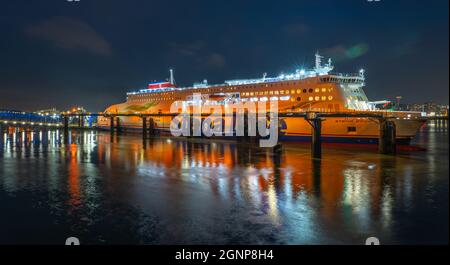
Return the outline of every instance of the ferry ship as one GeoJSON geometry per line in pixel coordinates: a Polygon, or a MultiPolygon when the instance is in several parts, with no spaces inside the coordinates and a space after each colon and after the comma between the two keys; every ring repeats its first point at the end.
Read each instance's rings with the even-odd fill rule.
{"type": "MultiPolygon", "coordinates": [[[[171,105],[176,101],[190,105],[194,104],[192,99],[195,92],[202,95],[200,104],[208,104],[212,102],[223,104],[251,101],[255,102],[277,100],[279,113],[312,112],[328,112],[375,113],[382,114],[393,119],[397,130],[396,136],[398,142],[408,143],[416,134],[425,121],[420,112],[392,111],[382,110],[376,107],[389,101],[369,101],[364,91],[365,83],[364,69],[355,74],[341,74],[332,72],[334,67],[330,58],[326,63],[322,63],[323,57],[317,53],[315,57],[315,68],[307,70],[300,69],[290,74],[282,74],[276,77],[267,77],[265,73],[261,78],[251,79],[228,80],[221,84],[210,85],[205,81],[186,87],[176,87],[171,69],[169,81],[151,83],[144,89],[128,92],[126,102],[109,106],[104,113],[119,114],[169,114],[171,105]]],[[[322,123],[322,141],[328,142],[378,143],[379,127],[378,121],[370,118],[326,118],[322,123]]],[[[282,129],[280,140],[307,141],[311,139],[311,127],[306,120],[299,118],[279,118],[282,129]]],[[[131,116],[127,117],[119,117],[119,125],[126,130],[134,130],[142,128],[142,120],[138,117],[131,116]]],[[[154,117],[155,129],[160,132],[169,132],[172,117],[166,116],[154,117]]],[[[101,117],[98,121],[99,128],[109,128],[110,119],[101,117]]]]}

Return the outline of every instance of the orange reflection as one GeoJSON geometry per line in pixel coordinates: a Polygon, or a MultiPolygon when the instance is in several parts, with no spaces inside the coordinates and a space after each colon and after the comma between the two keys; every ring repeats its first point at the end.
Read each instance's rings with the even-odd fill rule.
{"type": "Polygon", "coordinates": [[[70,199],[70,204],[72,207],[72,209],[76,208],[81,204],[80,191],[79,177],[80,175],[77,156],[77,145],[75,144],[71,144],[70,147],[69,153],[70,157],[68,171],[68,180],[70,199]]]}

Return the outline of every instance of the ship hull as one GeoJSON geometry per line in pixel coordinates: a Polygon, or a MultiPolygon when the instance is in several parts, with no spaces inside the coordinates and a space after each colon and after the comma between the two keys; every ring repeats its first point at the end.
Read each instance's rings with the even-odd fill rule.
{"type": "MultiPolygon", "coordinates": [[[[322,123],[322,142],[340,143],[378,144],[379,135],[379,126],[378,121],[366,118],[327,118],[322,123]]],[[[281,130],[279,137],[280,141],[303,142],[307,142],[311,141],[311,126],[307,121],[302,118],[285,118],[280,120],[281,130]]],[[[399,119],[394,121],[396,128],[396,139],[398,143],[408,144],[420,128],[425,122],[419,119],[399,119]]],[[[142,123],[140,119],[125,117],[121,117],[119,122],[120,130],[127,132],[134,132],[138,133],[142,132],[142,123]]],[[[155,133],[159,135],[170,135],[170,127],[171,117],[154,117],[155,125],[155,133]]],[[[110,126],[108,120],[99,123],[99,129],[109,130],[110,126]]]]}

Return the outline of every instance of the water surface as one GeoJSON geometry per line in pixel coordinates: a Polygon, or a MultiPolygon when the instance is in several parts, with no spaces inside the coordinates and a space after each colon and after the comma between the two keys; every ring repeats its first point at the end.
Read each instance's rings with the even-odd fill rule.
{"type": "Polygon", "coordinates": [[[71,132],[71,144],[66,145],[60,141],[60,132],[22,133],[11,135],[2,135],[0,149],[0,244],[63,244],[67,237],[76,236],[85,244],[362,244],[367,237],[376,236],[385,244],[448,244],[448,171],[448,134],[446,129],[431,124],[421,130],[413,144],[427,150],[402,151],[396,156],[378,155],[375,146],[359,146],[325,145],[322,160],[311,160],[308,144],[285,144],[280,154],[239,145],[234,142],[155,138],[143,142],[139,135],[112,135],[104,132],[71,132]]]}

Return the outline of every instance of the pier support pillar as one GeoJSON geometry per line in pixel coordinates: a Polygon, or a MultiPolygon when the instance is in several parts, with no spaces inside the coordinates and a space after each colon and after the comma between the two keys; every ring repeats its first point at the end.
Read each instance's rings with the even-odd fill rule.
{"type": "Polygon", "coordinates": [[[153,118],[150,118],[149,121],[149,129],[148,129],[150,136],[154,136],[155,134],[155,123],[153,118]]]}
{"type": "Polygon", "coordinates": [[[198,137],[202,135],[202,119],[196,115],[189,115],[190,122],[189,123],[189,134],[188,138],[198,137]]]}
{"type": "Polygon", "coordinates": [[[114,123],[114,116],[111,116],[110,119],[110,132],[113,133],[114,131],[115,126],[114,123]]]}
{"type": "Polygon", "coordinates": [[[79,116],[79,127],[82,128],[84,127],[84,116],[79,116]]]}
{"type": "Polygon", "coordinates": [[[64,135],[63,134],[64,139],[64,143],[68,143],[69,141],[68,142],[69,136],[69,118],[68,116],[64,116],[63,119],[64,135]]]}
{"type": "Polygon", "coordinates": [[[187,138],[191,138],[193,137],[194,129],[193,115],[190,115],[190,113],[187,117],[188,121],[187,124],[188,130],[188,134],[187,138]]]}
{"type": "Polygon", "coordinates": [[[322,141],[321,140],[321,136],[322,118],[318,117],[317,113],[308,113],[306,117],[307,122],[308,121],[312,128],[311,135],[312,133],[311,146],[311,154],[313,158],[317,158],[320,159],[322,155],[321,148],[322,141]]]}
{"type": "Polygon", "coordinates": [[[322,141],[321,140],[321,126],[322,121],[320,118],[316,118],[312,120],[311,119],[312,129],[312,150],[311,148],[313,158],[318,158],[320,159],[322,155],[321,148],[322,141]]]}
{"type": "Polygon", "coordinates": [[[142,119],[142,129],[143,139],[146,139],[148,135],[147,121],[147,117],[143,116],[142,119]]]}
{"type": "Polygon", "coordinates": [[[386,119],[381,119],[380,122],[379,146],[379,152],[383,154],[395,154],[396,152],[396,127],[394,122],[386,119]]]}
{"type": "Polygon", "coordinates": [[[256,128],[249,126],[254,126],[254,124],[250,123],[249,117],[249,113],[246,111],[243,115],[243,131],[244,135],[243,136],[238,138],[242,142],[246,144],[254,145],[258,144],[258,138],[255,133],[256,132],[256,128]]]}
{"type": "Polygon", "coordinates": [[[0,147],[3,146],[4,138],[4,127],[0,122],[0,147]]]}
{"type": "MultiPolygon", "coordinates": [[[[238,142],[244,143],[248,143],[249,142],[248,131],[248,123],[246,122],[248,118],[248,114],[246,111],[243,115],[243,135],[241,136],[238,135],[238,130],[235,126],[236,131],[236,135],[238,140],[238,142]]],[[[237,125],[239,121],[236,119],[235,123],[237,127],[237,125]]],[[[238,115],[239,114],[236,114],[236,118],[238,115]]]]}
{"type": "Polygon", "coordinates": [[[120,120],[119,117],[116,117],[115,125],[117,133],[118,131],[118,134],[121,130],[120,120]]]}

